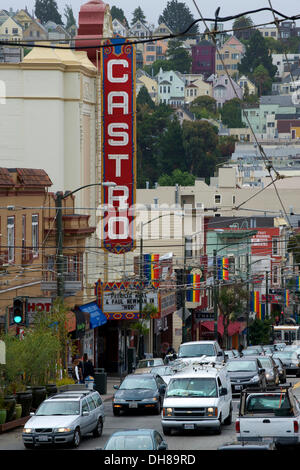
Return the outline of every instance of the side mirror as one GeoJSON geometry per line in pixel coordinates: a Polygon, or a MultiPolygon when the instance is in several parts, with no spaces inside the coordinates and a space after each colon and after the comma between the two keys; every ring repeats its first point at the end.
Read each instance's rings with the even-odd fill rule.
{"type": "Polygon", "coordinates": [[[227,395],[228,392],[227,388],[223,387],[222,387],[220,391],[220,396],[223,396],[227,395]]]}
{"type": "Polygon", "coordinates": [[[160,385],[159,390],[160,392],[164,394],[166,389],[166,385],[160,385]]]}
{"type": "Polygon", "coordinates": [[[112,387],[116,390],[120,389],[119,388],[119,385],[115,385],[112,387]]]}
{"type": "Polygon", "coordinates": [[[173,357],[172,355],[173,359],[177,359],[177,354],[175,353],[173,353],[173,357]]]}
{"type": "Polygon", "coordinates": [[[90,415],[89,411],[83,411],[82,414],[82,416],[89,416],[90,415]]]}
{"type": "Polygon", "coordinates": [[[261,373],[265,373],[265,369],[264,368],[260,368],[259,371],[261,373]]]}
{"type": "Polygon", "coordinates": [[[221,351],[218,351],[217,356],[219,357],[224,355],[225,354],[221,351]]]}
{"type": "Polygon", "coordinates": [[[34,416],[36,414],[34,412],[30,412],[30,416],[34,416]]]}
{"type": "Polygon", "coordinates": [[[168,446],[166,442],[164,441],[162,441],[158,446],[157,450],[167,450],[168,448],[168,446]]]}

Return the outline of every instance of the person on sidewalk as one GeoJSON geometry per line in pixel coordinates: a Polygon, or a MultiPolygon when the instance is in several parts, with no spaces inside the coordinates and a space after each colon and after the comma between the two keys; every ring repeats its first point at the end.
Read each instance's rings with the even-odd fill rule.
{"type": "Polygon", "coordinates": [[[94,378],[94,367],[91,360],[89,359],[88,358],[87,353],[84,353],[83,358],[82,366],[83,370],[83,382],[89,376],[94,378]]]}
{"type": "Polygon", "coordinates": [[[77,383],[83,383],[83,377],[82,370],[79,359],[75,359],[73,365],[73,372],[72,374],[73,378],[76,382],[77,383]]]}

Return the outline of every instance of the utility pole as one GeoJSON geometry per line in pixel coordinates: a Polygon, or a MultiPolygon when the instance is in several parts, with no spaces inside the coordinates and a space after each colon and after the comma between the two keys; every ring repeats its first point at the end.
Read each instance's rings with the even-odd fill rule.
{"type": "Polygon", "coordinates": [[[188,238],[184,237],[184,257],[183,278],[183,285],[182,296],[183,300],[182,305],[182,342],[186,342],[186,285],[187,281],[186,272],[186,259],[187,239],[188,238]]]}
{"type": "Polygon", "coordinates": [[[56,259],[57,281],[57,297],[63,300],[64,298],[64,276],[63,269],[64,271],[63,248],[63,235],[62,212],[62,200],[64,197],[62,192],[57,192],[56,195],[55,206],[56,204],[56,240],[57,252],[56,259]]]}
{"type": "Polygon", "coordinates": [[[268,283],[269,279],[269,273],[270,272],[266,271],[266,293],[265,291],[266,299],[265,303],[266,309],[266,318],[269,318],[269,304],[268,289],[269,281],[268,283]]]}
{"type": "Polygon", "coordinates": [[[213,278],[214,276],[213,283],[213,296],[214,316],[214,335],[216,342],[218,339],[218,312],[217,291],[217,251],[215,248],[213,251],[213,263],[214,273],[213,278]]]}

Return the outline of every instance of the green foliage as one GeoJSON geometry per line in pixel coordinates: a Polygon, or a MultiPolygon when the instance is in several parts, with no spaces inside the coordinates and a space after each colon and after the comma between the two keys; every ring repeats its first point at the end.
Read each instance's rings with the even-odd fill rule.
{"type": "Polygon", "coordinates": [[[253,78],[254,82],[258,88],[259,92],[259,96],[261,96],[264,94],[266,94],[271,91],[272,85],[272,81],[269,74],[267,69],[262,65],[258,65],[255,69],[253,73],[253,78]]]}
{"type": "Polygon", "coordinates": [[[142,105],[146,105],[150,108],[153,109],[155,108],[155,104],[151,98],[145,85],[140,90],[137,97],[137,105],[144,106],[142,105]]]}
{"type": "Polygon", "coordinates": [[[227,125],[230,128],[241,128],[245,127],[244,123],[242,122],[241,115],[242,117],[241,101],[237,98],[233,98],[233,99],[226,101],[221,109],[221,115],[223,124],[227,125]]]}
{"type": "Polygon", "coordinates": [[[182,128],[179,121],[176,116],[168,122],[165,131],[159,136],[156,154],[155,157],[159,176],[163,173],[171,174],[172,171],[176,170],[184,171],[187,169],[185,155],[185,150],[183,144],[183,139],[182,128]]]}
{"type": "Polygon", "coordinates": [[[126,27],[129,27],[129,25],[126,17],[122,8],[119,8],[115,6],[112,6],[110,10],[111,16],[112,16],[112,20],[117,19],[119,20],[121,24],[125,24],[126,27]]]}
{"type": "Polygon", "coordinates": [[[63,24],[61,16],[58,10],[57,2],[54,0],[36,0],[35,5],[35,14],[38,19],[44,24],[48,22],[48,21],[52,21],[56,23],[61,25],[63,24]]]}
{"type": "Polygon", "coordinates": [[[166,52],[166,56],[169,61],[172,65],[172,69],[181,73],[189,73],[191,69],[192,59],[190,55],[187,50],[183,46],[183,42],[177,39],[169,40],[168,47],[166,52]]]}
{"type": "Polygon", "coordinates": [[[73,13],[72,6],[66,4],[65,7],[64,11],[64,15],[66,19],[66,25],[65,23],[66,28],[68,28],[74,25],[76,25],[76,21],[73,13]]]}
{"type": "Polygon", "coordinates": [[[270,319],[261,320],[257,318],[250,324],[249,329],[249,340],[252,345],[261,344],[269,344],[270,342],[271,335],[272,331],[272,320],[270,319]]]}
{"type": "Polygon", "coordinates": [[[293,255],[294,261],[297,266],[299,266],[300,262],[300,235],[298,234],[293,234],[295,235],[291,236],[288,242],[287,249],[288,253],[292,253],[293,255]]]}
{"type": "Polygon", "coordinates": [[[131,21],[131,26],[135,24],[138,21],[146,25],[147,21],[143,11],[141,8],[142,7],[137,7],[133,12],[133,17],[131,21]]]}
{"type": "Polygon", "coordinates": [[[221,287],[218,296],[218,306],[223,317],[224,335],[225,346],[227,347],[228,335],[228,327],[230,322],[235,321],[238,316],[244,312],[246,302],[248,299],[248,291],[243,286],[237,284],[221,287]]]}
{"type": "Polygon", "coordinates": [[[263,37],[257,29],[252,35],[247,46],[246,47],[246,51],[238,67],[240,74],[251,75],[258,66],[263,65],[267,70],[271,79],[273,79],[277,71],[277,67],[273,65],[271,55],[268,50],[266,43],[263,37]]]}
{"type": "Polygon", "coordinates": [[[160,186],[174,186],[177,184],[181,186],[193,186],[195,183],[196,176],[192,175],[185,171],[185,172],[179,169],[174,169],[171,175],[167,174],[163,174],[159,179],[158,182],[160,186]]]}
{"type": "MultiPolygon", "coordinates": [[[[195,20],[190,10],[186,5],[185,2],[180,2],[177,0],[171,0],[167,2],[167,5],[164,9],[158,20],[158,24],[165,23],[170,29],[174,33],[184,32],[195,20]]],[[[196,24],[188,31],[187,36],[191,36],[198,34],[198,24],[196,24]]]]}
{"type": "Polygon", "coordinates": [[[213,97],[203,95],[198,97],[194,100],[191,102],[189,107],[191,112],[195,114],[196,118],[199,119],[203,118],[208,119],[210,118],[215,119],[217,118],[216,107],[216,101],[213,97]]]}
{"type": "Polygon", "coordinates": [[[251,17],[243,15],[244,16],[239,17],[234,20],[232,28],[233,28],[233,32],[236,36],[237,37],[241,34],[242,34],[244,28],[249,28],[253,27],[253,22],[251,18],[251,17]]]}

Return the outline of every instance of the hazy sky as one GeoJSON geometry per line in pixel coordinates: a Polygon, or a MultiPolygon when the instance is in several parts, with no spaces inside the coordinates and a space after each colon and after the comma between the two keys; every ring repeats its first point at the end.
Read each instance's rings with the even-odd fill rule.
{"type": "MultiPolygon", "coordinates": [[[[209,2],[201,0],[195,0],[203,16],[207,18],[213,17],[217,8],[221,5],[220,16],[228,16],[247,11],[270,6],[268,0],[252,0],[251,2],[244,0],[210,0],[209,2]]],[[[167,0],[107,0],[106,2],[111,6],[115,5],[123,10],[129,22],[131,21],[133,11],[140,5],[149,23],[157,24],[158,18],[167,4],[167,0]]],[[[274,9],[285,14],[290,15],[300,14],[299,0],[286,0],[283,2],[280,0],[271,0],[274,9]]],[[[14,9],[21,9],[26,5],[30,13],[34,10],[35,0],[1,0],[1,7],[8,10],[10,6],[14,9]]],[[[72,5],[76,21],[78,21],[78,13],[81,5],[87,2],[84,0],[56,0],[61,14],[63,16],[64,5],[68,4],[72,5]]],[[[258,24],[273,20],[272,12],[263,12],[251,15],[253,22],[258,24]]],[[[198,18],[198,14],[194,4],[193,0],[184,0],[187,5],[196,19],[198,18]]],[[[201,25],[200,31],[204,31],[201,25]]]]}

